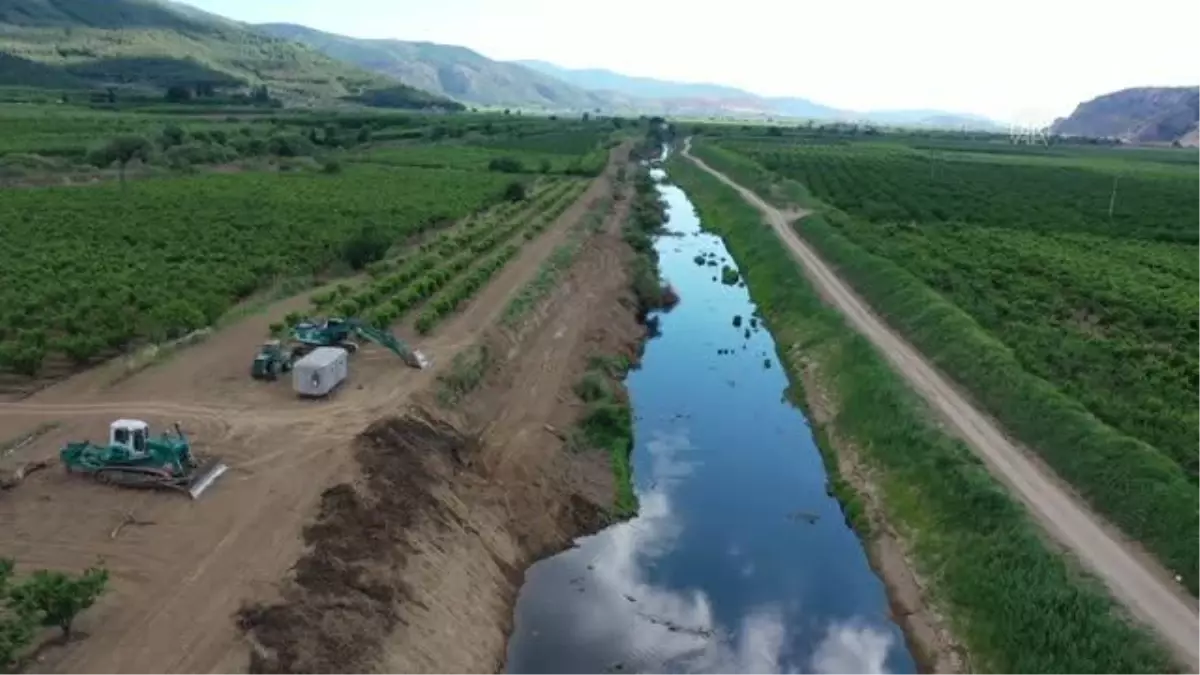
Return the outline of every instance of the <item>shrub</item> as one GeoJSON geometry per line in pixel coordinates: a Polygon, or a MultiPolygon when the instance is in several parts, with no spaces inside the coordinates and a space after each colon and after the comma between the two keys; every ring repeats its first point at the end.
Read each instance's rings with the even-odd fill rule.
{"type": "Polygon", "coordinates": [[[513,181],[504,189],[504,199],[513,202],[524,201],[527,197],[527,190],[524,184],[520,181],[513,181]]]}
{"type": "Polygon", "coordinates": [[[488,165],[488,170],[506,173],[520,173],[524,171],[524,167],[520,161],[514,158],[505,156],[492,159],[488,165]]]}
{"type": "Polygon", "coordinates": [[[601,400],[612,399],[612,394],[606,380],[600,373],[594,372],[587,372],[577,384],[575,388],[576,394],[584,401],[589,403],[601,400]]]}

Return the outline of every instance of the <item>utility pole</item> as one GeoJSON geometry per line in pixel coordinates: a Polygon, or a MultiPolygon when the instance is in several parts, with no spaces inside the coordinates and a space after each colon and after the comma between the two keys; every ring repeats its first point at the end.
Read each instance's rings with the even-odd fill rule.
{"type": "Polygon", "coordinates": [[[1108,217],[1111,221],[1113,214],[1115,205],[1115,201],[1117,193],[1117,187],[1119,178],[1119,174],[1114,176],[1113,186],[1110,198],[1110,202],[1108,212],[1108,217]]]}

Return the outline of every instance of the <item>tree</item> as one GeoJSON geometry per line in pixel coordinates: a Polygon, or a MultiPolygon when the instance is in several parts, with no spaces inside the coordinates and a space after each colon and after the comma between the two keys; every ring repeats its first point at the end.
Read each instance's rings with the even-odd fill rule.
{"type": "Polygon", "coordinates": [[[384,257],[391,243],[387,236],[375,227],[369,225],[364,227],[343,246],[343,258],[355,272],[362,269],[367,265],[384,257]]]}
{"type": "Polygon", "coordinates": [[[177,103],[186,102],[192,99],[192,92],[190,88],[182,85],[172,85],[167,89],[165,97],[167,101],[177,103]]]}
{"type": "Polygon", "coordinates": [[[506,187],[504,194],[504,198],[509,201],[516,202],[523,201],[526,197],[526,189],[524,184],[519,181],[514,181],[506,187]]]}
{"type": "Polygon", "coordinates": [[[163,129],[161,139],[161,143],[164,148],[169,148],[183,144],[187,137],[187,133],[183,128],[172,123],[163,129]]]}
{"type": "MultiPolygon", "coordinates": [[[[36,624],[36,617],[22,608],[9,606],[6,602],[5,606],[0,606],[0,671],[7,671],[20,652],[33,639],[33,629],[36,624]]],[[[0,599],[8,600],[11,592],[9,582],[14,566],[13,561],[8,559],[0,559],[0,599]]]]}
{"type": "Polygon", "coordinates": [[[62,630],[64,639],[70,640],[73,621],[80,612],[92,606],[97,598],[104,592],[108,579],[108,572],[100,568],[90,568],[78,577],[56,571],[38,570],[25,582],[11,590],[12,605],[20,611],[37,613],[42,625],[50,627],[57,626],[62,630]]]}
{"type": "Polygon", "coordinates": [[[145,136],[137,135],[123,135],[111,139],[104,145],[92,151],[89,157],[91,163],[101,168],[109,166],[115,162],[119,164],[119,175],[123,186],[125,182],[125,173],[128,163],[135,159],[146,161],[153,149],[153,145],[145,136]]]}
{"type": "Polygon", "coordinates": [[[508,173],[519,173],[523,171],[524,167],[518,159],[511,157],[506,156],[494,158],[488,162],[488,170],[492,171],[508,173]]]}

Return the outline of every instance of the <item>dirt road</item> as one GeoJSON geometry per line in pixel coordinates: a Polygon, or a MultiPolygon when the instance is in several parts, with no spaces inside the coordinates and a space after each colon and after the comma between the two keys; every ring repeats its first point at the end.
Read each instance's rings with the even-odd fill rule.
{"type": "Polygon", "coordinates": [[[1057,476],[1051,475],[1004,435],[995,422],[975,407],[947,378],[935,370],[920,353],[886,325],[790,226],[784,214],[753,193],[690,154],[690,138],[683,153],[693,163],[735,189],[764,216],[824,298],[845,315],[853,327],[871,341],[908,382],[1011,490],[1016,494],[1049,533],[1078,556],[1087,567],[1104,580],[1116,598],[1135,615],[1153,627],[1193,673],[1200,667],[1200,647],[1197,639],[1200,629],[1195,602],[1173,583],[1165,570],[1121,542],[1119,535],[1059,485],[1057,476]]]}
{"type": "MultiPolygon", "coordinates": [[[[278,581],[306,549],[301,530],[311,519],[325,487],[357,476],[352,440],[374,420],[394,414],[416,394],[428,389],[460,348],[477,340],[482,328],[496,322],[508,299],[537,274],[541,262],[557,247],[592,202],[611,192],[617,157],[628,149],[616,149],[609,170],[543,233],[526,245],[461,312],[439,326],[432,336],[410,341],[435,361],[428,371],[411,371],[384,349],[368,345],[353,358],[351,381],[325,402],[297,400],[286,382],[269,384],[250,381],[246,368],[269,323],[308,305],[306,295],[282,301],[131,377],[113,382],[119,362],[102,366],[54,384],[21,401],[0,404],[0,439],[19,437],[49,422],[59,425],[1,460],[7,465],[54,458],[63,441],[104,438],[112,418],[137,416],[159,429],[179,420],[200,455],[218,455],[231,467],[229,472],[197,502],[158,492],[118,490],[67,475],[61,469],[38,472],[0,498],[0,529],[5,557],[15,558],[20,570],[41,568],[78,570],[100,561],[110,572],[110,591],[78,620],[82,638],[62,648],[47,649],[27,671],[108,672],[245,672],[246,644],[232,617],[244,600],[273,596],[278,581]],[[128,515],[146,525],[116,528],[128,515]]],[[[414,336],[404,323],[393,328],[405,340],[414,336]]]]}

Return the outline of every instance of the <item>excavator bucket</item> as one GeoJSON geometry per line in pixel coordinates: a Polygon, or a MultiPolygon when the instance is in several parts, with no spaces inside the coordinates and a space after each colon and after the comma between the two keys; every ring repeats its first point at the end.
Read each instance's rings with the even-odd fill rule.
{"type": "Polygon", "coordinates": [[[197,499],[204,492],[221,476],[229,469],[226,464],[213,460],[198,468],[189,481],[187,485],[187,491],[193,499],[197,499]]]}
{"type": "Polygon", "coordinates": [[[414,368],[421,369],[425,369],[429,367],[431,363],[429,359],[421,352],[417,350],[413,350],[408,353],[411,358],[405,359],[407,365],[414,368]]]}

